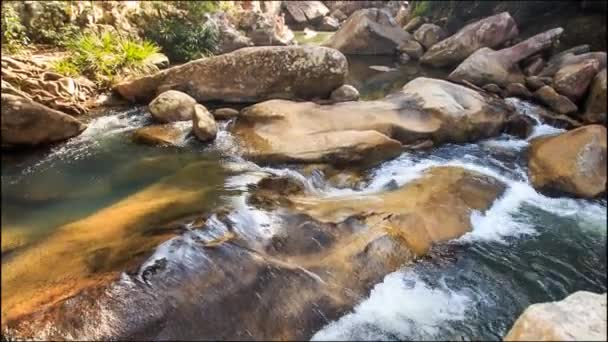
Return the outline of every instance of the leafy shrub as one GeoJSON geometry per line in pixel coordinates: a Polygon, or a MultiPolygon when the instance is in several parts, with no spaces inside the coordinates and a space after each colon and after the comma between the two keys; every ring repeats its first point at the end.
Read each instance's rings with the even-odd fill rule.
{"type": "Polygon", "coordinates": [[[154,1],[149,4],[152,8],[143,18],[139,18],[139,27],[143,30],[142,34],[145,38],[154,42],[160,46],[171,61],[182,62],[214,54],[219,38],[219,36],[215,26],[208,23],[208,14],[220,10],[223,5],[218,1],[154,1]]]}
{"type": "Polygon", "coordinates": [[[1,29],[2,37],[1,41],[2,45],[2,50],[11,53],[18,53],[22,51],[24,47],[28,42],[28,39],[26,35],[25,28],[21,23],[20,19],[16,10],[9,2],[2,2],[1,25],[1,29]]]}
{"type": "Polygon", "coordinates": [[[41,1],[39,2],[31,2],[24,5],[23,21],[27,30],[27,34],[32,42],[37,43],[48,44],[56,46],[64,46],[76,36],[79,31],[78,27],[71,23],[71,3],[67,1],[41,1]]]}
{"type": "Polygon", "coordinates": [[[431,10],[432,5],[431,1],[427,0],[421,0],[413,3],[414,7],[412,13],[412,18],[420,16],[429,16],[431,10]]]}
{"type": "Polygon", "coordinates": [[[146,59],[159,51],[158,46],[148,41],[141,42],[121,36],[114,31],[96,32],[91,31],[77,36],[66,45],[70,56],[55,63],[54,68],[56,72],[72,76],[76,74],[83,74],[104,86],[111,86],[116,80],[129,76],[137,76],[151,73],[159,69],[146,59]]]}

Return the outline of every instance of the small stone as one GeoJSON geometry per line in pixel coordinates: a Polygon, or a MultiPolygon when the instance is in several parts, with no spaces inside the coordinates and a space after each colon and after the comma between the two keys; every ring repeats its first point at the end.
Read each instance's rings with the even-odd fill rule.
{"type": "Polygon", "coordinates": [[[399,57],[399,62],[403,64],[404,64],[408,63],[411,59],[409,55],[406,53],[401,53],[399,57]]]}
{"type": "Polygon", "coordinates": [[[415,60],[418,60],[424,53],[424,49],[421,44],[414,40],[405,40],[407,41],[403,41],[398,47],[398,50],[402,53],[406,53],[410,57],[415,60]]]}
{"type": "Polygon", "coordinates": [[[536,76],[529,76],[525,78],[526,86],[533,91],[535,91],[541,88],[546,85],[550,84],[551,80],[550,78],[548,83],[547,83],[543,81],[543,78],[536,76]]]}
{"type": "Polygon", "coordinates": [[[357,101],[360,95],[357,89],[351,85],[343,85],[335,90],[330,94],[330,99],[336,102],[357,101]]]}
{"type": "Polygon", "coordinates": [[[517,97],[521,98],[526,99],[532,98],[533,95],[523,84],[519,83],[509,83],[505,89],[505,93],[507,97],[517,97]]]}
{"type": "Polygon", "coordinates": [[[238,110],[231,108],[221,108],[214,110],[213,115],[216,120],[228,120],[230,119],[238,116],[240,112],[238,110]]]}
{"type": "Polygon", "coordinates": [[[551,86],[545,85],[536,91],[533,95],[535,99],[546,105],[553,110],[561,114],[568,114],[573,113],[577,111],[577,106],[573,103],[566,97],[557,93],[551,86]]]}
{"type": "Polygon", "coordinates": [[[488,92],[503,96],[502,95],[502,89],[497,85],[493,83],[490,83],[483,86],[482,89],[488,92]]]}
{"type": "Polygon", "coordinates": [[[194,114],[192,118],[193,122],[193,126],[192,129],[195,136],[201,141],[206,142],[214,140],[217,134],[217,125],[213,117],[203,105],[197,104],[194,107],[194,114]]]}
{"type": "Polygon", "coordinates": [[[176,146],[181,136],[181,131],[177,128],[170,124],[165,124],[163,125],[154,125],[140,128],[134,131],[132,137],[133,141],[148,145],[171,146],[176,146]]]}
{"type": "Polygon", "coordinates": [[[150,112],[156,121],[163,123],[190,120],[193,114],[193,108],[197,101],[187,94],[174,90],[168,90],[157,96],[148,106],[150,112]]]}

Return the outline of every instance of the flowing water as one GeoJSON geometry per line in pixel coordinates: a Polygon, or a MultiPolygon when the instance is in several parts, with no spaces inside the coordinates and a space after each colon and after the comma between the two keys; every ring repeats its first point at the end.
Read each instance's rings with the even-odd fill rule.
{"type": "MultiPolygon", "coordinates": [[[[2,155],[2,246],[3,286],[3,321],[5,299],[27,308],[25,294],[52,288],[54,279],[90,279],[100,270],[122,272],[93,305],[97,310],[85,311],[84,324],[75,329],[60,324],[37,330],[36,337],[60,336],[79,339],[104,337],[210,339],[233,327],[221,321],[229,312],[250,311],[247,317],[260,325],[273,323],[265,317],[274,307],[258,308],[251,305],[264,288],[248,293],[235,292],[230,282],[221,285],[238,300],[238,308],[218,304],[202,307],[205,298],[219,295],[203,286],[223,273],[224,279],[248,275],[244,254],[231,247],[224,249],[200,248],[201,244],[213,244],[231,232],[254,245],[265,245],[282,230],[284,219],[279,212],[254,208],[246,202],[249,187],[268,174],[290,177],[304,184],[308,193],[327,197],[360,195],[382,191],[388,183],[405,184],[420,177],[423,171],[434,166],[455,165],[489,175],[507,184],[507,191],[484,213],[472,213],[473,230],[459,239],[432,248],[431,255],[385,276],[357,305],[333,314],[315,308],[322,319],[307,325],[302,335],[317,340],[376,340],[501,339],[524,308],[533,303],[558,300],[576,291],[606,292],[606,200],[550,198],[536,192],[528,180],[525,154],[530,141],[506,135],[472,144],[449,144],[427,151],[407,152],[370,170],[368,183],[359,189],[336,188],[320,174],[306,175],[291,168],[263,167],[239,158],[237,146],[224,125],[215,143],[209,147],[188,136],[188,125],[183,123],[183,144],[170,148],[140,146],[129,141],[129,132],[151,122],[143,107],[95,118],[81,136],[51,149],[18,156],[2,155]],[[149,243],[157,222],[183,219],[179,229],[149,243]],[[35,248],[58,250],[59,257],[45,264],[40,256],[22,257],[35,248]],[[114,250],[136,250],[137,265],[126,270],[130,260],[108,257],[114,250]],[[136,216],[142,213],[153,217],[136,237],[130,233],[140,222],[123,216],[136,216]],[[197,218],[190,217],[214,211],[201,230],[197,218]],[[153,206],[140,205],[167,198],[171,201],[153,206]],[[43,269],[13,265],[22,260],[43,269]],[[80,268],[80,258],[89,266],[80,268]],[[131,326],[142,323],[135,333],[131,326]]],[[[391,59],[351,59],[350,83],[358,86],[364,99],[377,98],[419,76],[442,77],[441,71],[422,69],[415,64],[397,66],[391,59]]],[[[533,104],[509,98],[517,110],[537,120],[533,137],[562,131],[538,121],[533,104]]],[[[304,269],[302,282],[321,282],[317,275],[304,269]]],[[[239,338],[264,338],[244,332],[239,338]]],[[[268,279],[282,275],[270,272],[268,279]]],[[[270,279],[260,282],[271,287],[270,279]]]]}

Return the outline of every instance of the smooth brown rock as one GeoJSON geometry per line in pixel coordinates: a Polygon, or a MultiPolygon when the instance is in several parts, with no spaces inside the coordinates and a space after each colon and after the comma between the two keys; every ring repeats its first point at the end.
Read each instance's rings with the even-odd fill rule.
{"type": "Polygon", "coordinates": [[[420,43],[415,40],[409,40],[402,42],[397,48],[399,52],[407,54],[411,59],[415,60],[419,60],[422,55],[423,55],[424,51],[424,49],[420,43]]]}
{"type": "Polygon", "coordinates": [[[497,85],[493,83],[489,83],[487,84],[482,86],[482,89],[488,92],[502,96],[503,92],[503,90],[497,85]]]}
{"type": "Polygon", "coordinates": [[[593,123],[606,124],[607,108],[607,80],[606,82],[607,74],[605,67],[604,69],[595,76],[591,85],[589,94],[587,97],[585,105],[585,112],[581,119],[588,123],[593,123]]]}
{"type": "Polygon", "coordinates": [[[551,137],[542,137],[532,140],[529,151],[529,172],[532,183],[536,189],[549,192],[562,192],[571,194],[578,197],[593,198],[606,191],[606,166],[607,158],[606,141],[607,137],[606,127],[599,125],[589,125],[551,137]]]}
{"type": "Polygon", "coordinates": [[[517,25],[513,19],[507,12],[503,12],[470,24],[464,27],[455,34],[433,45],[424,55],[421,59],[422,62],[437,67],[452,65],[461,62],[473,53],[483,47],[494,48],[518,35],[517,25]]]}
{"type": "Polygon", "coordinates": [[[1,98],[1,139],[3,147],[22,146],[29,146],[52,143],[62,141],[78,135],[85,130],[86,125],[69,115],[53,109],[23,97],[2,93],[1,98]]]}
{"type": "Polygon", "coordinates": [[[218,128],[213,116],[209,112],[203,105],[197,104],[194,108],[194,113],[192,117],[193,127],[192,125],[192,130],[194,134],[200,141],[207,142],[214,140],[217,134],[218,128]]]}
{"type": "Polygon", "coordinates": [[[526,115],[520,115],[513,115],[508,121],[505,128],[505,133],[525,139],[533,133],[534,127],[536,123],[533,119],[526,115]]]}
{"type": "Polygon", "coordinates": [[[541,88],[546,85],[550,85],[553,79],[549,78],[544,78],[536,76],[527,76],[525,80],[526,85],[530,90],[535,91],[541,88]]]}
{"type": "Polygon", "coordinates": [[[526,40],[508,48],[497,51],[485,47],[476,51],[465,60],[449,75],[449,79],[458,82],[465,80],[479,86],[489,83],[495,83],[501,86],[505,86],[510,83],[525,83],[523,72],[520,71],[518,62],[532,55],[550,47],[559,37],[563,32],[563,28],[556,28],[536,35],[526,40]]]}
{"type": "Polygon", "coordinates": [[[169,90],[162,93],[153,100],[148,106],[150,112],[156,121],[163,123],[165,123],[190,120],[192,118],[194,107],[197,101],[187,94],[179,91],[169,90]]]}
{"type": "Polygon", "coordinates": [[[504,339],[504,341],[607,341],[607,317],[606,313],[607,307],[607,293],[597,294],[585,291],[578,291],[559,301],[544,303],[539,303],[531,305],[522,313],[504,339]]]}
{"type": "Polygon", "coordinates": [[[424,24],[416,30],[414,34],[414,38],[427,50],[435,44],[440,41],[444,39],[447,35],[444,30],[440,27],[436,25],[432,24],[424,24]]]}
{"type": "Polygon", "coordinates": [[[519,83],[509,83],[505,89],[505,95],[508,96],[512,96],[521,98],[526,99],[532,98],[534,96],[533,95],[523,84],[519,83]]]}
{"type": "Polygon", "coordinates": [[[403,26],[403,30],[410,33],[413,33],[424,24],[428,21],[426,18],[418,16],[413,18],[407,22],[405,26],[403,26]]]}
{"type": "Polygon", "coordinates": [[[233,52],[217,56],[195,60],[185,64],[164,70],[154,75],[118,84],[115,88],[122,96],[132,101],[146,101],[165,91],[172,89],[184,92],[200,102],[212,100],[222,100],[228,102],[254,102],[272,98],[295,99],[327,98],[330,92],[344,83],[347,71],[347,60],[338,50],[315,46],[270,46],[243,48],[233,52]]]}
{"type": "Polygon", "coordinates": [[[176,127],[170,124],[163,125],[154,125],[140,128],[134,131],[133,134],[132,139],[136,142],[149,145],[174,146],[178,145],[181,135],[181,131],[176,127]]]}
{"type": "Polygon", "coordinates": [[[535,99],[546,105],[553,110],[561,114],[568,114],[573,113],[577,111],[577,106],[573,103],[566,97],[557,93],[551,86],[546,85],[537,90],[533,95],[535,99]]]}
{"type": "Polygon", "coordinates": [[[545,68],[537,75],[547,77],[553,77],[557,71],[564,67],[569,65],[578,64],[587,60],[594,60],[598,62],[600,70],[606,67],[607,57],[606,52],[589,52],[587,53],[579,54],[569,53],[563,54],[560,58],[550,59],[545,68]]]}
{"type": "Polygon", "coordinates": [[[559,93],[567,97],[575,103],[579,101],[585,94],[591,82],[599,70],[599,62],[592,59],[590,59],[577,64],[571,64],[563,67],[556,72],[553,82],[553,88],[559,93]]]}
{"type": "Polygon", "coordinates": [[[240,139],[248,157],[265,162],[300,162],[313,163],[324,162],[337,164],[367,162],[374,163],[391,158],[400,153],[401,145],[416,145],[424,141],[430,140],[435,143],[472,141],[498,134],[513,111],[500,100],[488,97],[466,87],[437,79],[417,78],[404,86],[401,92],[390,95],[381,100],[338,103],[331,105],[275,100],[259,103],[243,110],[234,128],[234,132],[240,139]]]}
{"type": "Polygon", "coordinates": [[[360,10],[352,14],[347,21],[343,23],[342,27],[333,35],[325,45],[338,50],[345,54],[362,55],[391,55],[395,54],[398,46],[406,41],[413,40],[412,36],[401,29],[387,11],[374,8],[360,10]]]}

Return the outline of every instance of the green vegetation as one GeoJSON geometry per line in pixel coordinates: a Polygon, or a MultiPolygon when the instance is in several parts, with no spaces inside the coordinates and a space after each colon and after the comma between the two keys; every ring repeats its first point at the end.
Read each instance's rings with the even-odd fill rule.
{"type": "Polygon", "coordinates": [[[55,46],[64,46],[76,36],[80,29],[75,25],[71,23],[71,10],[72,12],[71,2],[67,1],[41,1],[25,5],[23,20],[27,29],[27,33],[30,40],[35,43],[47,44],[55,46]],[[30,11],[38,13],[34,20],[30,20],[31,15],[27,14],[30,11]]]}
{"type": "Polygon", "coordinates": [[[158,70],[156,66],[150,63],[146,59],[159,51],[158,46],[147,41],[142,42],[121,36],[112,30],[103,32],[89,32],[79,35],[67,44],[69,56],[55,63],[54,70],[59,73],[72,76],[82,74],[98,82],[102,86],[111,86],[117,78],[121,79],[127,76],[137,76],[151,73],[158,70]]]}
{"type": "Polygon", "coordinates": [[[9,2],[2,2],[1,22],[2,44],[2,51],[5,51],[9,53],[18,53],[22,51],[24,47],[29,41],[26,35],[25,28],[21,23],[20,19],[16,10],[9,2]]]}
{"type": "Polygon", "coordinates": [[[426,0],[419,0],[421,1],[416,1],[411,5],[413,6],[412,13],[412,18],[422,16],[429,16],[430,13],[432,9],[432,1],[426,0]]]}

